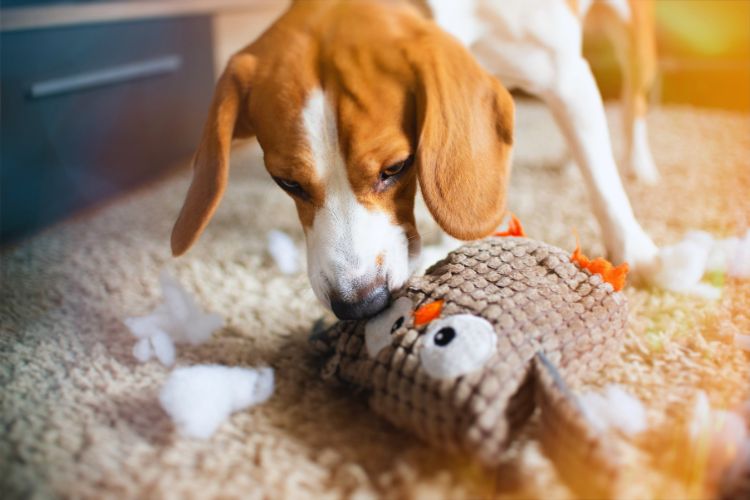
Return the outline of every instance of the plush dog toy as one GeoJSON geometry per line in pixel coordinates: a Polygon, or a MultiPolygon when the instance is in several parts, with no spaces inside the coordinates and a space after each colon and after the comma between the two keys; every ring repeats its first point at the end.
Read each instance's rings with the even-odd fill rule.
{"type": "MultiPolygon", "coordinates": [[[[370,393],[371,408],[396,426],[414,433],[429,443],[474,454],[486,465],[497,465],[512,442],[536,408],[540,408],[540,437],[546,451],[573,487],[587,494],[610,495],[619,470],[617,452],[611,449],[607,437],[590,426],[585,412],[567,387],[598,371],[620,350],[627,314],[626,298],[599,274],[582,267],[579,249],[573,255],[553,246],[524,237],[520,225],[502,237],[493,237],[462,246],[428,269],[425,275],[410,278],[388,309],[368,321],[343,321],[311,335],[312,346],[328,357],[322,377],[343,382],[370,393]]],[[[621,286],[625,274],[610,266],[603,271],[621,286]]]]}

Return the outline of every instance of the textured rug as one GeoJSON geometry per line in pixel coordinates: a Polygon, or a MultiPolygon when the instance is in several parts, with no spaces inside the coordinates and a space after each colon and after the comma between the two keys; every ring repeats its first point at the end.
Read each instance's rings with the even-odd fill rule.
{"type": "MultiPolygon", "coordinates": [[[[84,216],[59,225],[2,253],[0,312],[0,491],[3,497],[146,498],[171,497],[329,498],[377,496],[427,498],[501,497],[569,498],[573,495],[541,451],[532,426],[513,450],[513,459],[497,471],[484,471],[465,456],[447,454],[426,446],[371,414],[364,400],[325,385],[318,377],[319,364],[306,344],[311,324],[323,314],[303,274],[287,276],[278,271],[265,250],[267,230],[282,229],[302,243],[302,235],[292,203],[266,176],[257,146],[238,147],[226,197],[201,241],[185,258],[171,259],[168,238],[190,178],[187,170],[84,216]],[[267,404],[234,415],[207,441],[180,439],[156,398],[169,370],[155,361],[140,365],[132,356],[134,341],[121,319],[147,313],[161,300],[157,274],[165,266],[197,297],[204,308],[222,314],[226,326],[203,346],[178,348],[178,366],[205,363],[248,366],[269,364],[276,369],[277,391],[267,404]]],[[[750,333],[750,284],[725,280],[722,299],[712,302],[644,288],[626,288],[631,309],[627,343],[622,362],[610,367],[592,384],[620,383],[645,402],[652,431],[633,446],[631,497],[711,496],[717,492],[684,472],[684,458],[670,444],[670,430],[683,424],[698,391],[706,391],[713,408],[731,408],[749,397],[750,356],[732,345],[734,332],[750,333]]],[[[675,242],[689,229],[704,229],[718,236],[737,235],[750,225],[750,116],[677,107],[654,110],[649,118],[653,151],[664,179],[655,187],[628,184],[637,216],[659,244],[675,242]]],[[[588,255],[599,255],[602,249],[578,171],[567,164],[563,142],[546,110],[535,102],[522,102],[518,110],[518,144],[510,193],[510,207],[522,220],[529,235],[572,250],[574,226],[588,255]]],[[[439,234],[422,207],[419,220],[427,244],[439,234]]],[[[616,144],[619,138],[616,112],[608,110],[616,144]]]]}

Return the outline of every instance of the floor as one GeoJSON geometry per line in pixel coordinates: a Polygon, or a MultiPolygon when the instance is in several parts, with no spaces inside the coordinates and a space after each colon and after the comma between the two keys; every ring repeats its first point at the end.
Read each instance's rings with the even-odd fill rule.
{"type": "MultiPolygon", "coordinates": [[[[510,462],[496,471],[485,471],[465,456],[445,454],[393,428],[369,412],[365,399],[325,385],[318,376],[319,363],[305,341],[313,322],[323,314],[303,274],[280,274],[265,251],[266,231],[281,228],[301,244],[303,236],[292,204],[264,173],[258,149],[250,145],[236,150],[229,188],[215,218],[197,246],[181,259],[170,257],[168,237],[190,179],[187,170],[121,199],[97,211],[59,225],[2,253],[0,308],[0,429],[0,489],[15,497],[177,497],[324,498],[385,496],[424,498],[572,498],[572,494],[538,446],[532,423],[525,438],[514,447],[510,462]],[[232,416],[209,441],[180,439],[156,397],[169,370],[155,361],[140,365],[132,355],[134,340],[121,322],[124,317],[148,313],[160,300],[157,277],[167,267],[206,307],[226,318],[225,327],[204,345],[179,347],[177,364],[272,365],[277,373],[277,391],[267,404],[232,416]]],[[[631,310],[626,346],[621,362],[607,368],[595,385],[619,383],[647,405],[650,430],[630,442],[629,471],[633,476],[624,497],[716,496],[721,485],[697,469],[679,438],[699,390],[704,390],[714,408],[733,408],[750,397],[750,356],[733,345],[732,334],[750,331],[750,283],[726,279],[721,300],[713,302],[645,288],[626,288],[631,310]]],[[[627,185],[637,216],[659,244],[675,242],[689,229],[704,229],[718,236],[744,233],[750,222],[750,115],[665,106],[649,116],[653,153],[664,178],[657,187],[627,185]]],[[[602,249],[578,171],[568,164],[563,142],[546,110],[536,102],[521,102],[518,109],[518,144],[508,200],[530,236],[573,250],[572,228],[577,228],[586,253],[597,256],[602,249]]],[[[426,242],[435,241],[439,232],[421,205],[417,216],[426,242]]],[[[608,110],[615,143],[619,142],[616,108],[608,110]]]]}

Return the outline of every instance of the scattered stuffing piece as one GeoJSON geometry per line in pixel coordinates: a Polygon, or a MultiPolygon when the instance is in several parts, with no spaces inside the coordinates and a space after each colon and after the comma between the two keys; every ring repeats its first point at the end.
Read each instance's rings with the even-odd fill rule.
{"type": "Polygon", "coordinates": [[[708,300],[717,300],[721,297],[721,293],[722,293],[720,288],[707,283],[696,283],[685,293],[708,300]]]}
{"type": "Polygon", "coordinates": [[[218,427],[231,413],[260,404],[269,399],[274,390],[274,373],[272,368],[264,367],[256,369],[215,365],[197,365],[189,367],[175,369],[170,375],[160,394],[159,399],[162,406],[172,419],[180,433],[185,436],[205,439],[211,436],[218,427]]]}
{"type": "Polygon", "coordinates": [[[709,233],[705,231],[699,230],[691,230],[684,234],[683,241],[690,241],[700,245],[708,252],[714,244],[714,237],[709,233]]]}
{"type": "Polygon", "coordinates": [[[718,273],[722,275],[726,272],[729,276],[739,278],[750,278],[750,229],[742,239],[734,237],[718,240],[705,231],[689,231],[682,240],[674,245],[662,247],[660,251],[660,259],[671,264],[663,265],[653,278],[655,284],[668,290],[700,296],[709,299],[718,299],[721,294],[720,288],[699,281],[708,273],[718,273]]]}
{"type": "Polygon", "coordinates": [[[710,248],[706,266],[706,272],[721,272],[726,273],[734,255],[735,255],[740,240],[735,237],[732,237],[720,240],[715,240],[710,248]]]}
{"type": "Polygon", "coordinates": [[[698,465],[704,464],[706,475],[713,482],[722,474],[726,477],[734,473],[733,468],[741,469],[750,441],[743,418],[737,413],[729,411],[712,409],[704,391],[700,391],[695,402],[689,428],[690,437],[693,442],[698,465]]]}
{"type": "Polygon", "coordinates": [[[175,350],[174,343],[166,332],[159,330],[149,337],[141,339],[135,344],[133,351],[134,355],[140,362],[146,362],[154,355],[160,362],[166,366],[170,366],[174,364],[175,356],[175,350]]]}
{"type": "Polygon", "coordinates": [[[142,363],[146,362],[152,357],[153,353],[152,346],[151,348],[150,338],[146,338],[137,341],[133,348],[133,354],[136,359],[142,363]]]}
{"type": "Polygon", "coordinates": [[[134,356],[141,362],[147,362],[153,355],[164,365],[171,366],[175,359],[175,342],[187,342],[195,345],[207,341],[215,330],[222,326],[223,320],[218,314],[204,313],[187,291],[173,278],[164,271],[159,277],[165,302],[155,308],[151,314],[145,316],[126,318],[124,322],[134,336],[139,339],[133,349],[134,356]]]}
{"type": "Polygon", "coordinates": [[[680,242],[674,245],[661,247],[660,252],[660,258],[662,262],[669,263],[669,265],[662,265],[653,277],[655,283],[667,290],[684,293],[694,292],[705,272],[711,245],[701,239],[687,237],[680,242]]]}
{"type": "Polygon", "coordinates": [[[749,228],[741,240],[738,240],[734,254],[728,266],[728,274],[733,277],[737,278],[746,279],[750,278],[750,230],[749,228]]]}
{"type": "Polygon", "coordinates": [[[741,349],[745,350],[750,352],[750,335],[734,334],[734,344],[741,349]]]}
{"type": "Polygon", "coordinates": [[[621,386],[612,384],[607,386],[603,394],[595,391],[590,391],[579,395],[579,402],[587,418],[593,427],[602,432],[614,427],[629,435],[634,435],[646,430],[647,424],[646,411],[641,401],[624,390],[621,386]]]}
{"type": "Polygon", "coordinates": [[[272,230],[267,233],[268,247],[268,251],[283,274],[293,274],[299,272],[299,252],[293,240],[284,232],[277,230],[272,230]]]}

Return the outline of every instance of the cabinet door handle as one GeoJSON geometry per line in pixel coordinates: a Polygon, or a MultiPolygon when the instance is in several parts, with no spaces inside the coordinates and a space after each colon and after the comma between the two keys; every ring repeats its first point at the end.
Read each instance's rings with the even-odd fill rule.
{"type": "Polygon", "coordinates": [[[176,72],[182,66],[182,57],[174,55],[105,68],[32,83],[28,95],[33,99],[40,99],[67,93],[82,91],[108,85],[118,84],[127,82],[176,72]]]}

